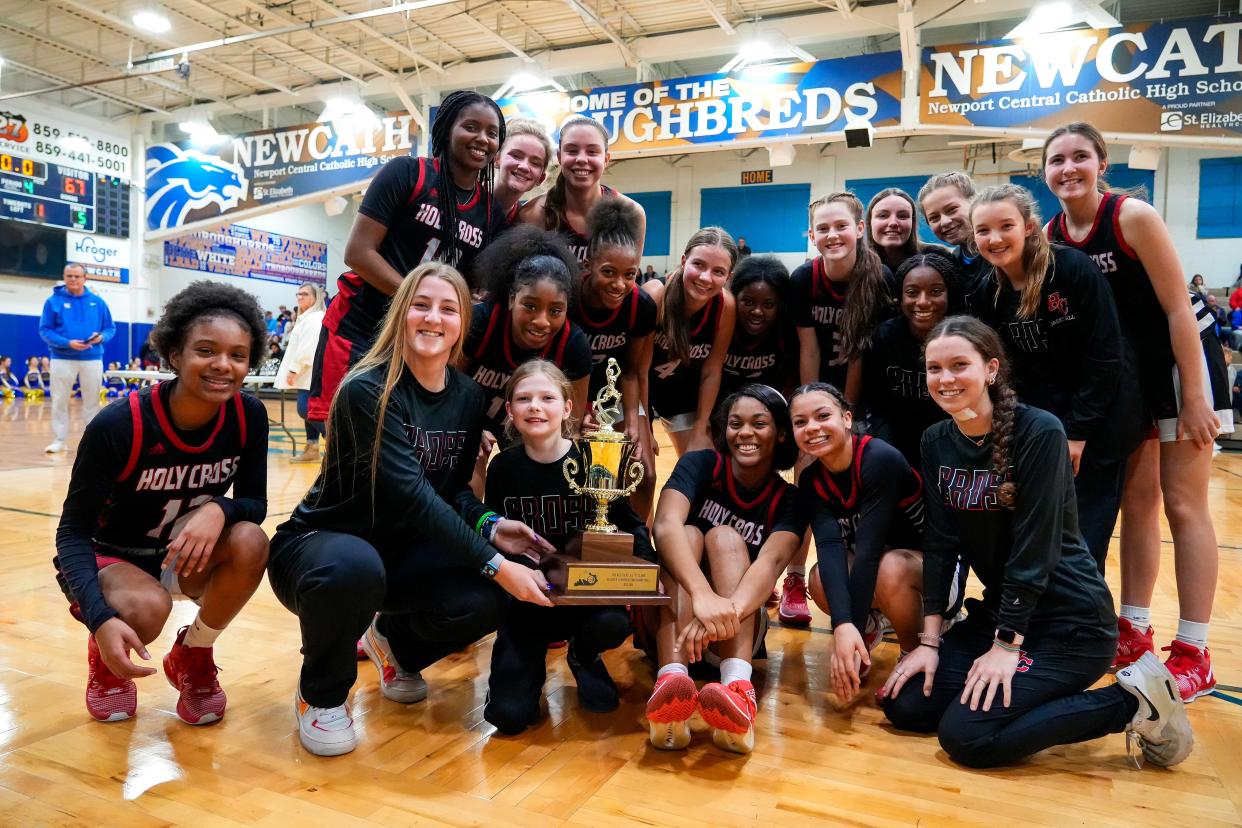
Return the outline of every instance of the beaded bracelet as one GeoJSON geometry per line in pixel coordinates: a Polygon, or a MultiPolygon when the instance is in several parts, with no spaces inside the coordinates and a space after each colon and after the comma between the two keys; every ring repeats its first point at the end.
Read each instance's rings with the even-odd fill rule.
{"type": "Polygon", "coordinates": [[[1007,652],[1014,653],[1021,653],[1021,646],[1008,644],[998,639],[994,639],[994,646],[996,646],[1007,652]]]}

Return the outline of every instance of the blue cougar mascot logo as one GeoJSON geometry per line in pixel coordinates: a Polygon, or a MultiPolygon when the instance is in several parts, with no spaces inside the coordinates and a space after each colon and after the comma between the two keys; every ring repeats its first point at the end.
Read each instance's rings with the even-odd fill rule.
{"type": "Polygon", "coordinates": [[[245,194],[247,181],[240,167],[191,149],[181,149],[172,144],[160,144],[149,148],[146,155],[148,227],[152,229],[171,228],[181,225],[189,211],[215,203],[223,212],[236,207],[245,194]]]}

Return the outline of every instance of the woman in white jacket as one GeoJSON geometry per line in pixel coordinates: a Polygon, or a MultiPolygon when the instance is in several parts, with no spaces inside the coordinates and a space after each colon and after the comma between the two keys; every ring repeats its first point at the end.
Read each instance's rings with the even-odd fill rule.
{"type": "Polygon", "coordinates": [[[289,461],[296,463],[318,463],[320,459],[319,448],[319,438],[323,435],[319,425],[306,419],[312,366],[325,312],[324,289],[312,283],[303,283],[297,291],[297,318],[287,341],[285,353],[281,361],[275,382],[276,389],[297,389],[297,412],[305,421],[306,439],[304,450],[292,456],[289,461]]]}

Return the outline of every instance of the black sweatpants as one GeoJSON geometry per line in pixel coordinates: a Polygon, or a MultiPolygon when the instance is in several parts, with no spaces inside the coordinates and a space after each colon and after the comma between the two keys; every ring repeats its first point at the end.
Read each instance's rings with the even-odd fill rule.
{"type": "Polygon", "coordinates": [[[493,648],[485,718],[504,733],[517,733],[534,722],[539,716],[539,702],[546,677],[546,655],[548,644],[554,641],[569,640],[572,654],[580,663],[589,664],[600,654],[622,644],[631,631],[630,615],[625,606],[590,607],[586,606],[545,607],[517,601],[511,603],[508,617],[499,630],[493,648]]]}
{"type": "Polygon", "coordinates": [[[328,531],[314,531],[301,534],[278,532],[272,543],[267,572],[274,592],[283,605],[299,617],[303,642],[300,687],[304,700],[317,707],[332,707],[344,703],[357,675],[356,642],[379,611],[379,631],[388,638],[397,661],[406,671],[418,671],[498,629],[509,602],[506,592],[477,572],[462,568],[426,569],[427,562],[435,560],[435,550],[417,549],[382,556],[371,544],[353,535],[328,531]]]}
{"type": "Polygon", "coordinates": [[[985,768],[1009,765],[1049,747],[1094,739],[1122,731],[1138,709],[1137,700],[1118,685],[1086,692],[1110,667],[1116,648],[1116,634],[1076,627],[1060,635],[1041,635],[1024,648],[1017,672],[1012,679],[1012,705],[1006,709],[999,689],[990,711],[973,710],[959,701],[972,663],[992,647],[994,626],[979,612],[977,623],[969,618],[945,634],[930,698],[923,695],[923,674],[912,676],[895,699],[885,699],[882,710],[897,729],[919,732],[937,732],[941,746],[953,761],[968,767],[985,768]]]}
{"type": "Polygon", "coordinates": [[[1109,544],[1116,524],[1121,504],[1127,458],[1115,458],[1098,456],[1092,449],[1092,442],[1088,441],[1080,460],[1079,471],[1074,480],[1080,532],[1101,574],[1104,573],[1109,544]]]}

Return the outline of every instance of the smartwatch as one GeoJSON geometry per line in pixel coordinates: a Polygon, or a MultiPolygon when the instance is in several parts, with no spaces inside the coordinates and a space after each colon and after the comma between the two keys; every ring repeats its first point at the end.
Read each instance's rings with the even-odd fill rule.
{"type": "Polygon", "coordinates": [[[481,569],[481,573],[490,580],[495,579],[501,567],[505,560],[504,556],[498,552],[493,557],[483,564],[481,569]]]}
{"type": "Polygon", "coordinates": [[[1007,645],[1014,646],[1014,644],[1018,634],[1016,631],[1003,628],[998,628],[995,633],[995,639],[1007,645]]]}

